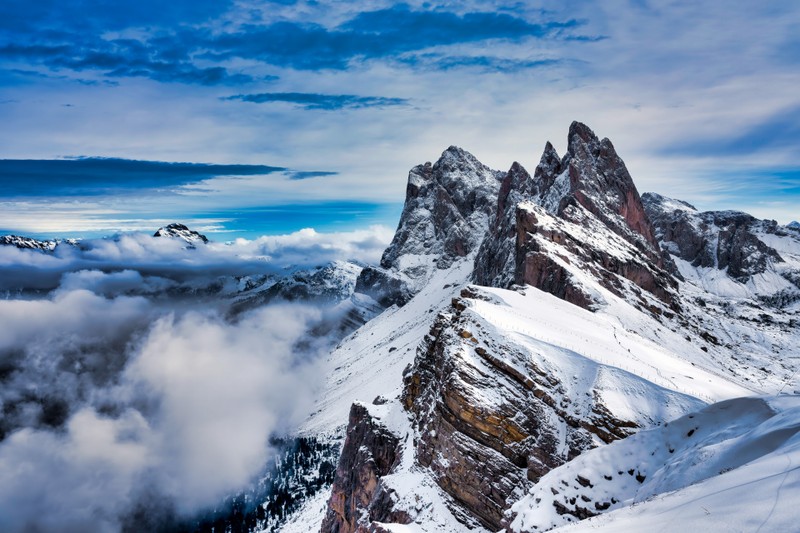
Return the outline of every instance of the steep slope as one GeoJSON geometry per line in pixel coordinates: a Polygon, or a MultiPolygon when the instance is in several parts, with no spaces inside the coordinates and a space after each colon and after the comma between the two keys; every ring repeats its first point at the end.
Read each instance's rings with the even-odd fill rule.
{"type": "Polygon", "coordinates": [[[380,267],[365,268],[358,280],[356,291],[370,296],[385,307],[395,304],[403,305],[426,284],[437,269],[445,269],[477,250],[489,224],[489,217],[493,215],[498,191],[503,173],[489,169],[469,153],[452,145],[445,151],[436,163],[416,166],[409,173],[405,204],[395,236],[381,258],[380,267]]]}

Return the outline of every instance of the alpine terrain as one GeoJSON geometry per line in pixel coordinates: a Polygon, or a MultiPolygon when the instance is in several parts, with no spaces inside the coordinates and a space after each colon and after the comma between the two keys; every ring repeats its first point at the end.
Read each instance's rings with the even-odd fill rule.
{"type": "Polygon", "coordinates": [[[560,156],[549,142],[532,173],[515,162],[507,172],[492,171],[463,149],[450,146],[437,161],[410,170],[405,205],[395,236],[378,265],[359,271],[350,305],[382,312],[342,340],[326,359],[326,381],[315,409],[298,434],[340,451],[332,485],[304,501],[282,526],[283,531],[359,532],[496,531],[530,532],[551,530],[672,531],[683,529],[714,531],[790,531],[798,526],[793,502],[800,496],[800,393],[796,384],[800,345],[800,229],[732,211],[702,213],[687,203],[651,193],[641,195],[610,139],[599,139],[586,125],[576,122],[569,127],[566,153],[560,156]]]}

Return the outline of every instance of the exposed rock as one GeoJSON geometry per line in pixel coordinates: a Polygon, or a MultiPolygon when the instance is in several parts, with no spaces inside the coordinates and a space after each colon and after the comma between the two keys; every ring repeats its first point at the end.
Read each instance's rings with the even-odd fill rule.
{"type": "Polygon", "coordinates": [[[725,270],[730,277],[744,283],[754,275],[766,272],[770,262],[783,262],[777,251],[769,247],[756,236],[756,231],[774,232],[777,225],[774,221],[761,221],[745,213],[734,211],[721,211],[699,212],[690,204],[652,193],[646,193],[643,197],[645,209],[656,227],[656,235],[666,250],[697,267],[709,267],[725,270]]]}
{"type": "Polygon", "coordinates": [[[489,226],[489,220],[495,213],[498,191],[503,173],[489,169],[469,153],[451,145],[436,163],[416,166],[409,173],[405,204],[395,236],[381,258],[380,267],[364,269],[358,281],[356,291],[368,295],[384,305],[402,305],[428,281],[434,269],[448,269],[455,261],[465,257],[477,250],[489,226]]]}
{"type": "Polygon", "coordinates": [[[360,404],[353,404],[350,412],[346,438],[336,471],[326,516],[321,527],[321,533],[349,533],[373,531],[372,522],[384,522],[409,523],[410,519],[404,512],[393,512],[393,499],[384,487],[380,478],[390,473],[400,458],[400,440],[384,426],[371,417],[367,408],[360,404]]]}
{"type": "Polygon", "coordinates": [[[411,412],[419,438],[416,451],[418,463],[430,469],[439,486],[491,530],[502,528],[505,511],[515,497],[549,471],[595,445],[596,440],[607,442],[629,435],[637,423],[616,419],[598,397],[589,412],[577,413],[564,400],[565,389],[559,377],[538,367],[527,354],[516,353],[513,347],[496,344],[483,333],[484,328],[469,311],[469,298],[454,300],[451,310],[439,315],[418,352],[413,367],[404,374],[405,387],[402,400],[406,409],[411,412]]]}
{"type": "Polygon", "coordinates": [[[582,288],[569,263],[579,261],[582,270],[588,270],[601,280],[604,287],[617,294],[630,292],[621,277],[658,298],[662,305],[644,305],[654,312],[662,312],[659,307],[675,310],[678,304],[674,290],[677,284],[671,273],[676,271],[660,250],[636,188],[625,166],[608,139],[599,140],[588,127],[575,121],[570,128],[567,153],[561,160],[552,145],[548,142],[532,179],[516,162],[506,175],[498,197],[498,209],[489,234],[482,244],[476,258],[474,280],[483,285],[507,287],[513,283],[531,285],[590,310],[597,303],[582,288]],[[590,239],[584,238],[589,227],[593,234],[590,239]],[[624,253],[613,253],[614,248],[625,248],[624,253]]]}

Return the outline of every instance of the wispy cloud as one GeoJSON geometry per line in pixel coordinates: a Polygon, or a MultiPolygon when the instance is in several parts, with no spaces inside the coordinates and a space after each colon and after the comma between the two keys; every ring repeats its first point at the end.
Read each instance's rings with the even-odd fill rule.
{"type": "Polygon", "coordinates": [[[327,110],[354,109],[372,107],[403,106],[410,104],[407,99],[401,98],[367,96],[347,95],[339,95],[290,92],[286,93],[266,93],[234,95],[222,98],[226,100],[236,100],[260,104],[267,103],[282,102],[295,104],[300,107],[311,110],[327,110]]]}

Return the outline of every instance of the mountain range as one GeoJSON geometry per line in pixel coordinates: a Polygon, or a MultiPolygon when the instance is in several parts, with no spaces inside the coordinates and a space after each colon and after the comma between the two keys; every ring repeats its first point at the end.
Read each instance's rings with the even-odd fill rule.
{"type": "Polygon", "coordinates": [[[507,172],[492,171],[463,149],[450,146],[438,161],[414,167],[409,174],[405,206],[394,238],[378,265],[362,269],[354,288],[359,295],[386,309],[342,341],[327,359],[326,384],[314,412],[299,430],[301,435],[342,444],[331,493],[309,499],[283,527],[283,531],[361,532],[372,531],[543,531],[586,520],[587,528],[636,530],[656,521],[721,532],[761,523],[761,531],[789,531],[797,522],[790,503],[800,490],[797,472],[800,414],[795,380],[800,354],[800,232],[795,225],[784,226],[735,211],[700,212],[688,203],[651,193],[641,195],[611,141],[598,138],[584,123],[572,123],[563,157],[548,142],[533,175],[516,162],[507,172]],[[715,492],[722,485],[733,494],[755,493],[753,506],[735,506],[715,492]],[[785,476],[779,489],[771,481],[777,476],[785,476]]]}

